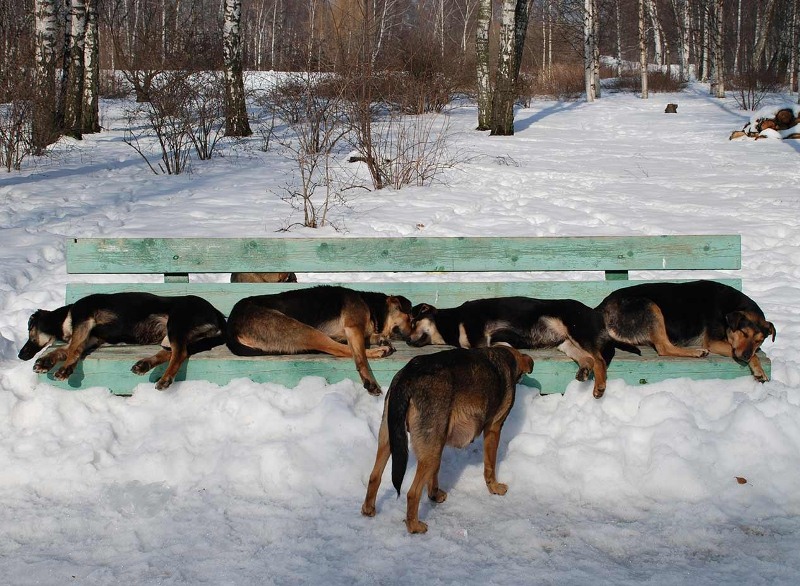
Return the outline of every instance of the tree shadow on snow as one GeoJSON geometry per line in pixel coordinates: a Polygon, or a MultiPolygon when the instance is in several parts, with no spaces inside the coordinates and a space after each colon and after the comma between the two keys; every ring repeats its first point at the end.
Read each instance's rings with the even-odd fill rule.
{"type": "Polygon", "coordinates": [[[514,126],[515,132],[524,130],[547,117],[555,114],[577,108],[586,103],[582,99],[581,101],[569,102],[560,101],[537,112],[533,112],[528,116],[524,118],[515,119],[514,126]]]}

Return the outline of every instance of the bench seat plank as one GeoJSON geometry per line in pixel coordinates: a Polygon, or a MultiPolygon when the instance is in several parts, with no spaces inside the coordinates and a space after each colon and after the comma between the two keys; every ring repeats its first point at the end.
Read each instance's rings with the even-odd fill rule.
{"type": "Polygon", "coordinates": [[[498,238],[491,237],[313,238],[101,238],[73,239],[67,240],[67,269],[69,273],[104,273],[133,274],[152,273],[279,272],[283,271],[306,272],[384,272],[401,271],[435,272],[544,271],[598,270],[605,271],[706,269],[740,269],[741,239],[739,235],[688,236],[659,236],[498,238]]]}
{"type": "MultiPolygon", "coordinates": [[[[334,357],[322,354],[307,354],[284,356],[239,357],[232,354],[223,346],[192,356],[182,367],[175,380],[203,380],[223,386],[237,378],[247,378],[260,383],[274,383],[294,388],[304,376],[319,376],[332,383],[347,379],[357,381],[358,377],[352,359],[334,357]]],[[[642,348],[642,357],[618,350],[608,372],[608,380],[621,379],[632,385],[658,382],[668,379],[687,377],[693,379],[731,379],[750,375],[749,369],[729,358],[713,355],[706,358],[662,358],[649,348],[642,348]]],[[[91,353],[79,363],[74,374],[66,381],[56,381],[50,372],[41,379],[60,388],[73,390],[98,386],[110,389],[113,394],[130,395],[138,384],[155,384],[167,365],[162,365],[141,377],[130,372],[130,368],[136,361],[157,351],[157,346],[118,345],[103,347],[91,353]]],[[[578,366],[558,350],[525,351],[535,359],[534,373],[524,376],[521,384],[532,387],[542,393],[562,393],[573,380],[578,366]]],[[[395,373],[416,355],[433,353],[449,348],[442,346],[429,346],[422,348],[412,348],[398,342],[396,352],[387,358],[370,360],[374,375],[386,391],[395,373]]],[[[762,365],[769,376],[772,363],[760,352],[762,365]]],[[[588,393],[592,383],[586,382],[588,393]]]]}

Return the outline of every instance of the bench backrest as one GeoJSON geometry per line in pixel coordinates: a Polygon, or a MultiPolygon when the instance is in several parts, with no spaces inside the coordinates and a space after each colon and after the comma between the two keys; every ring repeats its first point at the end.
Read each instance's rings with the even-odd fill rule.
{"type": "MultiPolygon", "coordinates": [[[[645,279],[652,280],[651,272],[690,271],[688,278],[708,278],[710,271],[741,269],[741,240],[739,235],[680,236],[584,237],[545,237],[318,238],[167,238],[71,239],[67,241],[67,271],[71,274],[120,274],[114,283],[72,282],[67,285],[67,303],[94,292],[147,291],[164,295],[196,294],[206,298],[225,313],[242,297],[335,282],[357,289],[404,295],[414,303],[426,302],[442,307],[451,307],[475,298],[514,295],[547,298],[575,298],[593,306],[613,290],[632,284],[628,271],[644,271],[645,279]],[[298,272],[301,283],[261,284],[228,283],[208,274],[238,272],[298,272]],[[125,275],[158,275],[159,282],[125,282],[125,275]],[[482,282],[453,273],[498,273],[482,282]],[[551,272],[569,272],[568,280],[551,272]],[[347,278],[339,281],[337,273],[348,273],[347,278]]],[[[739,278],[716,279],[741,289],[739,278]]]]}

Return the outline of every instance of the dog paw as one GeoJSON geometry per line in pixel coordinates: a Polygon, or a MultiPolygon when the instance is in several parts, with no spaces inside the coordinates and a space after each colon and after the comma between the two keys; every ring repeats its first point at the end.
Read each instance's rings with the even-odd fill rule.
{"type": "Polygon", "coordinates": [[[507,493],[508,487],[507,485],[502,483],[496,482],[487,483],[490,494],[500,495],[504,495],[507,493]]]}
{"type": "Polygon", "coordinates": [[[408,518],[405,522],[409,533],[416,534],[426,533],[428,528],[427,524],[418,520],[408,520],[408,518]]]}
{"type": "Polygon", "coordinates": [[[395,348],[390,344],[369,348],[366,353],[368,358],[383,358],[390,355],[395,352],[395,348]]]}
{"type": "Polygon", "coordinates": [[[447,492],[440,489],[436,489],[432,494],[429,494],[429,499],[437,503],[442,503],[446,500],[448,495],[447,492]]]}
{"type": "Polygon", "coordinates": [[[150,370],[150,366],[148,361],[144,360],[140,360],[134,364],[131,368],[131,372],[138,375],[144,375],[150,370]]]}
{"type": "Polygon", "coordinates": [[[591,372],[591,369],[587,367],[580,367],[576,374],[575,379],[579,381],[584,381],[588,380],[591,372]]]}
{"type": "Polygon", "coordinates": [[[72,374],[74,370],[72,367],[63,367],[59,369],[54,373],[54,378],[57,380],[64,381],[68,379],[72,374]]]}
{"type": "Polygon", "coordinates": [[[593,396],[595,399],[599,399],[603,397],[605,392],[605,387],[601,388],[597,387],[593,389],[593,396]]]}
{"type": "Polygon", "coordinates": [[[48,362],[44,362],[40,360],[35,362],[33,367],[33,371],[40,374],[45,374],[51,369],[53,365],[48,362]]]}
{"type": "Polygon", "coordinates": [[[362,506],[361,511],[362,515],[369,517],[374,517],[376,514],[376,509],[374,504],[370,504],[364,503],[362,506]]]}
{"type": "Polygon", "coordinates": [[[696,351],[695,356],[699,358],[704,358],[708,356],[709,354],[709,350],[704,348],[696,351]]]}
{"type": "Polygon", "coordinates": [[[365,380],[363,383],[364,387],[370,395],[376,396],[380,396],[382,394],[382,390],[376,381],[365,380]]]}
{"type": "Polygon", "coordinates": [[[163,377],[155,384],[155,388],[160,391],[168,388],[172,383],[174,379],[170,377],[163,377]]]}
{"type": "Polygon", "coordinates": [[[758,373],[754,373],[754,377],[757,381],[761,383],[765,383],[769,381],[769,377],[767,376],[765,372],[762,371],[758,373]]]}

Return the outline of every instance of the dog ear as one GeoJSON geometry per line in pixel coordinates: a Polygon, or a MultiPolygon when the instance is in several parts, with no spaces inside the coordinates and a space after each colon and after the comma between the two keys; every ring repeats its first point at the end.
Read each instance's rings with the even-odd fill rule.
{"type": "Polygon", "coordinates": [[[410,313],[412,308],[410,300],[402,296],[392,296],[387,296],[387,306],[393,306],[399,309],[404,313],[410,313]]]}
{"type": "Polygon", "coordinates": [[[437,311],[435,307],[425,303],[417,305],[413,307],[411,312],[412,318],[417,319],[423,317],[435,315],[437,311]]]}
{"type": "Polygon", "coordinates": [[[776,330],[774,324],[771,322],[767,322],[768,330],[769,334],[771,334],[772,343],[773,342],[775,341],[776,334],[776,330]]]}
{"type": "Polygon", "coordinates": [[[521,372],[524,373],[530,373],[533,371],[534,363],[533,358],[526,354],[518,353],[517,361],[521,372]]]}
{"type": "Polygon", "coordinates": [[[743,322],[747,321],[745,314],[739,311],[734,311],[729,313],[725,317],[726,323],[729,329],[734,331],[742,329],[743,322]]]}

